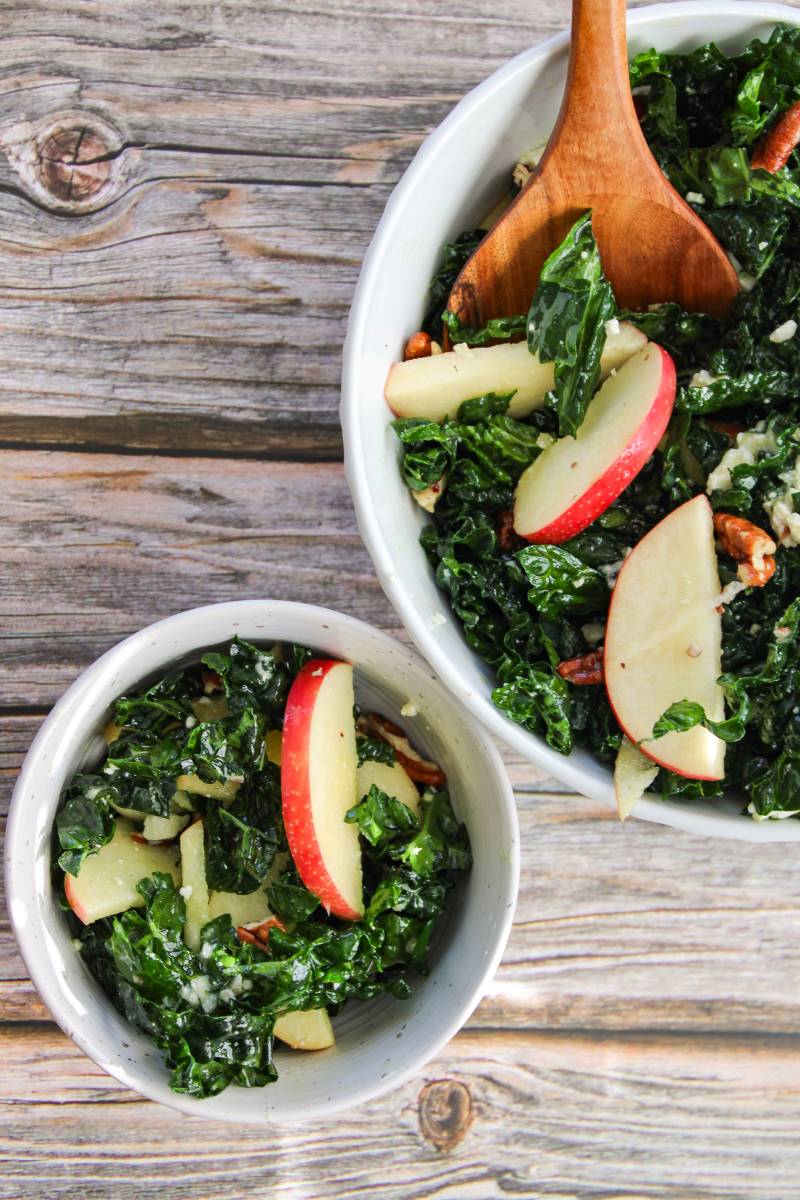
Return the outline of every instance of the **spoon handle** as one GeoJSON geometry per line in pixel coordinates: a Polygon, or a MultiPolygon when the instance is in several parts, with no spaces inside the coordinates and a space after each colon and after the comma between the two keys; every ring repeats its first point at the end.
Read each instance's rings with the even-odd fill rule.
{"type": "Polygon", "coordinates": [[[606,160],[617,155],[621,138],[630,146],[630,128],[639,129],[630,89],[627,52],[626,19],[626,0],[573,0],[571,41],[567,83],[558,123],[560,139],[566,138],[571,144],[571,153],[575,152],[579,144],[594,157],[606,160]]]}

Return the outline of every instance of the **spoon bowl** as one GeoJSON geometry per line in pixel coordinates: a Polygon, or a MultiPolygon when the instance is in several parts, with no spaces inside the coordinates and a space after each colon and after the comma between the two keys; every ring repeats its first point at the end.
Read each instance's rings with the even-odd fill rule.
{"type": "Polygon", "coordinates": [[[593,210],[593,226],[605,270],[620,306],[641,309],[653,303],[671,300],[688,309],[725,317],[739,289],[738,276],[720,243],[663,175],[643,136],[629,86],[625,0],[573,0],[572,31],[568,76],[560,113],[544,154],[518,197],[485,237],[456,280],[447,306],[468,326],[482,326],[492,318],[526,311],[543,263],[584,211],[593,210]]]}

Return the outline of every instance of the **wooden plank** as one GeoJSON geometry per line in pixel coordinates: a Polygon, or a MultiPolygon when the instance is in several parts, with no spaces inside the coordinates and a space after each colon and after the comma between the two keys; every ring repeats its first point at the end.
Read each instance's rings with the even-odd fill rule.
{"type": "Polygon", "coordinates": [[[180,1117],[142,1102],[98,1070],[53,1029],[21,1027],[4,1035],[0,1148],[0,1196],[131,1197],[142,1195],[216,1198],[295,1196],[360,1200],[368,1198],[480,1200],[505,1194],[522,1197],[674,1197],[682,1200],[796,1197],[800,1155],[796,1133],[797,1106],[800,1101],[800,1044],[797,1039],[556,1036],[532,1034],[462,1034],[418,1076],[394,1093],[333,1120],[252,1130],[180,1117]]]}

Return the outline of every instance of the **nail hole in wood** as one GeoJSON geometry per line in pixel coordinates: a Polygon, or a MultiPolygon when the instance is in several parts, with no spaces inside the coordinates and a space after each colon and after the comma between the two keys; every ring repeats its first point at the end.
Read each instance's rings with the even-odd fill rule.
{"type": "Polygon", "coordinates": [[[419,1094],[418,1105],[420,1126],[423,1137],[434,1145],[437,1150],[444,1152],[450,1151],[463,1139],[473,1120],[473,1108],[469,1089],[461,1082],[451,1079],[440,1079],[426,1084],[419,1094]]]}

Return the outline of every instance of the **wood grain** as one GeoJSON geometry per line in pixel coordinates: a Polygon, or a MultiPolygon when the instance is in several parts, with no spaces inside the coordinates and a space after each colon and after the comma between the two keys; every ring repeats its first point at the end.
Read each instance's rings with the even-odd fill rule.
{"type": "Polygon", "coordinates": [[[263,1132],[180,1118],[146,1104],[101,1073],[59,1033],[19,1027],[4,1041],[0,1197],[30,1195],[131,1198],[176,1195],[185,1198],[293,1197],[418,1200],[485,1200],[499,1196],[615,1198],[673,1195],[689,1200],[796,1197],[800,1152],[795,1134],[800,1088],[800,1058],[797,1043],[771,1038],[686,1040],[682,1037],[467,1033],[459,1036],[422,1075],[389,1096],[354,1111],[342,1127],[321,1121],[263,1132]],[[462,1131],[463,1109],[453,1112],[455,1145],[445,1152],[430,1141],[430,1083],[469,1094],[471,1120],[462,1131]]]}
{"type": "MultiPolygon", "coordinates": [[[[337,414],[340,346],[361,258],[393,185],[428,131],[467,90],[514,53],[567,24],[568,0],[442,3],[272,2],[6,0],[0,85],[0,822],[21,760],[45,712],[81,669],[121,637],[160,615],[219,599],[272,595],[330,604],[399,633],[359,539],[341,468],[337,414]]],[[[150,1105],[102,1074],[57,1031],[31,986],[0,907],[0,1200],[274,1197],[278,1200],[495,1200],[496,1196],[692,1200],[786,1200],[800,1196],[797,1141],[800,963],[794,859],[780,848],[711,843],[635,822],[625,825],[506,752],[519,803],[524,865],[517,919],[502,967],[469,1026],[416,1081],[335,1123],[246,1131],[185,1119],[150,1105]]]]}

